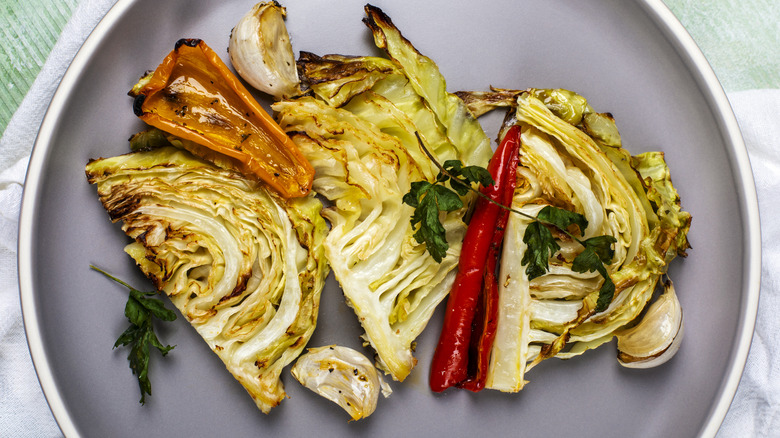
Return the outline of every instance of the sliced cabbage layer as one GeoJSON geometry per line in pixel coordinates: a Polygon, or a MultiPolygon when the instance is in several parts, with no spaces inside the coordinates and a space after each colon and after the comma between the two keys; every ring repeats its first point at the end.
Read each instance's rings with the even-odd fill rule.
{"type": "MultiPolygon", "coordinates": [[[[513,207],[534,216],[546,204],[578,212],[588,219],[584,237],[607,235],[615,237],[615,255],[607,270],[616,287],[614,298],[605,311],[596,313],[595,309],[602,278],[597,272],[580,274],[571,271],[571,262],[583,248],[574,242],[561,242],[562,249],[549,260],[551,268],[547,274],[529,281],[521,262],[526,246],[522,238],[531,220],[519,215],[510,215],[500,266],[500,298],[498,328],[490,362],[487,387],[510,392],[519,391],[526,384],[525,375],[533,366],[550,357],[568,358],[608,342],[618,329],[634,323],[650,300],[661,275],[665,273],[669,262],[688,248],[687,234],[691,219],[690,214],[681,210],[680,201],[661,153],[648,153],[633,157],[621,147],[614,121],[606,114],[595,114],[582,97],[564,90],[532,90],[515,95],[516,122],[522,126],[521,156],[513,207]]],[[[470,94],[471,105],[487,107],[497,100],[480,103],[478,94],[470,94]]]]}
{"type": "Polygon", "coordinates": [[[410,222],[413,209],[401,201],[414,181],[435,179],[438,170],[420,147],[416,133],[440,163],[450,159],[485,166],[492,153],[489,140],[462,100],[446,92],[446,84],[434,62],[420,54],[378,9],[367,6],[367,22],[379,47],[385,49],[391,58],[304,55],[298,62],[305,80],[315,95],[273,104],[279,123],[289,134],[315,169],[314,190],[331,201],[331,206],[322,212],[332,227],[325,241],[326,255],[349,303],[355,311],[365,331],[365,338],[377,352],[377,364],[396,380],[405,379],[416,363],[413,353],[414,342],[451,287],[466,226],[462,219],[466,209],[441,215],[450,249],[441,264],[437,263],[422,244],[416,242],[410,222]]]}
{"type": "Polygon", "coordinates": [[[260,185],[234,172],[215,167],[179,149],[164,147],[158,149],[91,161],[86,169],[89,182],[95,184],[101,201],[114,222],[122,221],[122,230],[135,241],[124,248],[160,291],[165,293],[251,395],[260,409],[267,413],[286,396],[280,376],[282,369],[301,353],[316,327],[320,295],[328,270],[322,243],[328,227],[320,215],[321,203],[313,197],[297,198],[285,203],[260,185]]]}

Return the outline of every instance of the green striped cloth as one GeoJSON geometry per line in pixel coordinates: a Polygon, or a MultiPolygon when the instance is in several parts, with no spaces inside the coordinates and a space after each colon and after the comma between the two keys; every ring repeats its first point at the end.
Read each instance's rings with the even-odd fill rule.
{"type": "Polygon", "coordinates": [[[731,92],[755,89],[780,88],[780,3],[776,0],[663,0],[686,28],[709,61],[725,90],[731,92]]]}
{"type": "Polygon", "coordinates": [[[0,133],[2,133],[41,69],[67,21],[78,3],[78,0],[0,0],[0,83],[0,133]]]}

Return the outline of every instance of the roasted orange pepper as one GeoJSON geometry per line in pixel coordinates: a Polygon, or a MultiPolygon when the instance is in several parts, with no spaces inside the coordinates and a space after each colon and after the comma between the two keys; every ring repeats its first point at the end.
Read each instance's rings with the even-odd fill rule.
{"type": "Polygon", "coordinates": [[[228,163],[249,177],[253,177],[266,183],[286,198],[305,196],[311,188],[315,171],[292,141],[222,61],[217,54],[200,39],[181,39],[154,72],[142,78],[130,93],[135,99],[133,107],[135,114],[150,125],[186,140],[186,149],[202,158],[223,164],[228,163]]]}

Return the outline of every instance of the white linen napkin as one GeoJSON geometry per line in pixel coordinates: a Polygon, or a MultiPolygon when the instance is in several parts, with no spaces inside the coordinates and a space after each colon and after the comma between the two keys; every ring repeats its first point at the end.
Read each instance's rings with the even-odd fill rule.
{"type": "MultiPolygon", "coordinates": [[[[37,130],[58,83],[76,52],[98,21],[104,16],[115,0],[82,0],[63,32],[41,72],[0,140],[0,436],[17,437],[48,437],[61,436],[40,389],[28,351],[21,316],[16,268],[18,219],[25,170],[37,130]]],[[[780,226],[773,218],[780,215],[780,134],[780,89],[733,92],[729,97],[743,132],[754,170],[762,219],[763,256],[761,301],[754,339],[740,387],[718,437],[761,437],[780,436],[780,346],[775,340],[780,336],[780,319],[775,317],[780,311],[780,226]]]]}
{"type": "Polygon", "coordinates": [[[10,121],[0,140],[0,437],[57,437],[62,436],[43,395],[29,354],[22,320],[17,278],[17,245],[18,219],[23,185],[29,156],[45,112],[64,73],[76,53],[92,30],[116,0],[81,0],[22,103],[10,121]]]}
{"type": "Polygon", "coordinates": [[[780,337],[780,273],[780,222],[776,219],[780,214],[780,89],[743,91],[729,94],[729,99],[739,123],[749,154],[758,196],[761,223],[762,243],[762,263],[761,288],[758,315],[753,340],[743,376],[730,409],[719,432],[719,437],[780,437],[780,345],[777,341],[780,337]]]}

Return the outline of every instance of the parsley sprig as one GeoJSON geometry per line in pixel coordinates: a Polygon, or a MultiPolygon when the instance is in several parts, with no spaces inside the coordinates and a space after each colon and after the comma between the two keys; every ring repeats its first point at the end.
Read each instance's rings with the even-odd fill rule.
{"type": "Polygon", "coordinates": [[[606,309],[614,296],[615,286],[608,273],[605,265],[610,263],[614,256],[614,250],[612,246],[616,241],[615,237],[606,235],[592,237],[584,240],[577,237],[587,228],[588,222],[584,215],[548,205],[541,209],[537,215],[527,228],[523,236],[523,241],[528,246],[521,263],[526,266],[526,273],[530,280],[545,274],[549,269],[548,261],[560,248],[549,227],[555,227],[583,246],[584,250],[576,256],[572,262],[571,270],[579,273],[592,272],[598,272],[605,279],[600,289],[595,311],[600,312],[606,309]],[[572,228],[577,228],[577,234],[570,232],[572,228]]]}
{"type": "Polygon", "coordinates": [[[128,357],[129,365],[133,373],[137,376],[141,393],[140,403],[145,405],[145,394],[151,395],[151,383],[148,376],[149,368],[150,351],[151,347],[157,348],[164,357],[167,353],[176,346],[163,345],[154,333],[153,320],[155,318],[165,321],[172,321],[176,319],[176,313],[166,308],[161,300],[153,298],[157,292],[143,292],[138,290],[121,280],[96,267],[91,265],[91,268],[112,280],[126,287],[130,291],[124,312],[131,325],[119,336],[114,345],[114,349],[120,346],[130,346],[128,357]]]}
{"type": "Polygon", "coordinates": [[[470,190],[474,190],[471,184],[480,184],[484,186],[491,186],[494,182],[489,172],[484,168],[477,166],[463,166],[459,160],[446,160],[434,182],[424,181],[418,181],[411,183],[410,191],[403,196],[403,202],[415,208],[411,221],[413,227],[420,225],[414,235],[418,243],[424,243],[432,257],[439,263],[443,260],[449,247],[446,238],[446,231],[441,223],[439,216],[440,211],[450,212],[461,209],[464,205],[460,197],[466,195],[470,190]],[[450,186],[445,185],[449,180],[450,186]]]}
{"type": "Polygon", "coordinates": [[[447,160],[442,166],[425,146],[417,133],[420,147],[440,171],[434,181],[419,181],[411,183],[410,191],[403,196],[403,202],[415,208],[411,221],[413,228],[418,227],[414,235],[417,242],[425,244],[432,257],[438,262],[442,261],[449,246],[446,240],[446,231],[440,221],[439,213],[455,211],[463,207],[461,197],[470,191],[503,208],[532,220],[524,233],[523,240],[527,247],[521,262],[525,267],[529,280],[545,274],[549,269],[549,260],[560,248],[550,228],[554,227],[583,246],[584,250],[573,259],[571,269],[578,273],[597,272],[605,279],[600,288],[595,311],[600,312],[607,308],[615,293],[615,285],[608,273],[605,265],[609,264],[614,256],[613,244],[617,241],[613,236],[603,235],[583,240],[578,237],[587,228],[588,220],[581,214],[549,205],[542,208],[536,216],[499,204],[482,193],[473,185],[491,186],[494,182],[489,172],[480,166],[465,166],[458,160],[447,160]]]}

